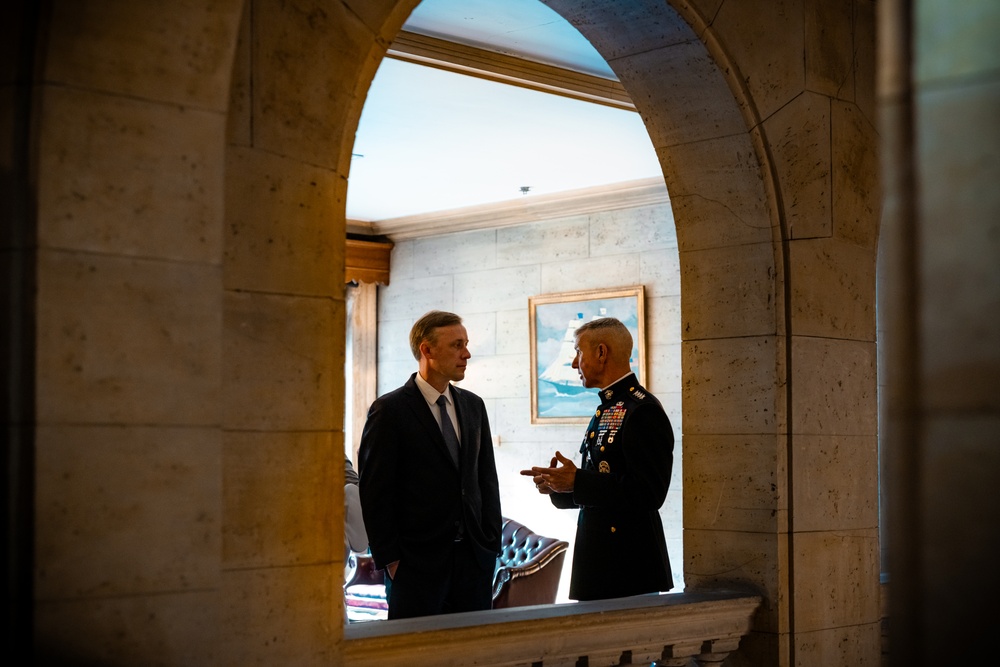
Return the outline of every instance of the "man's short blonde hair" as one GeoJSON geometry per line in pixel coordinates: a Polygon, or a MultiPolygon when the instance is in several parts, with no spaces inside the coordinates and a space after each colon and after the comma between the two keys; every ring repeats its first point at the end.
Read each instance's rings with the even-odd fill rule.
{"type": "Polygon", "coordinates": [[[434,344],[437,338],[437,329],[462,323],[461,317],[453,313],[444,311],[432,310],[425,314],[415,322],[410,331],[409,340],[412,354],[418,362],[421,357],[419,348],[421,343],[425,341],[434,344]]]}
{"type": "Polygon", "coordinates": [[[577,339],[583,334],[589,334],[589,342],[593,345],[604,343],[609,348],[612,360],[628,363],[631,357],[633,342],[631,334],[625,325],[616,318],[604,317],[587,322],[577,328],[574,334],[577,339]]]}

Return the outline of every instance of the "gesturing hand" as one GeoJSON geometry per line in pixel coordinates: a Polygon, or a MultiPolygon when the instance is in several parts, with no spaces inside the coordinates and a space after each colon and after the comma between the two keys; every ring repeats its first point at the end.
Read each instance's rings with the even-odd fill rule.
{"type": "Polygon", "coordinates": [[[568,493],[573,492],[577,468],[573,462],[557,451],[551,461],[549,467],[541,467],[535,466],[528,470],[522,470],[519,474],[531,477],[539,493],[548,494],[553,492],[562,493],[568,493]]]}

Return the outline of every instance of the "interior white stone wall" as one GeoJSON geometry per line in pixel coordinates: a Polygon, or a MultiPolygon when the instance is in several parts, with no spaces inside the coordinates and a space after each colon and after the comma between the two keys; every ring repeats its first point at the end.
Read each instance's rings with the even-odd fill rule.
{"type": "Polygon", "coordinates": [[[646,386],[661,400],[673,424],[675,440],[674,464],[668,497],[661,511],[677,592],[683,588],[682,536],[680,276],[676,234],[671,206],[666,204],[601,212],[497,229],[455,233],[398,242],[392,252],[390,285],[378,287],[378,395],[400,386],[418,366],[409,351],[408,335],[412,322],[430,309],[450,310],[462,316],[469,334],[472,357],[466,378],[460,385],[485,399],[493,433],[504,514],[527,525],[536,532],[571,542],[557,600],[566,602],[577,512],[558,510],[536,493],[529,480],[519,475],[520,469],[547,462],[556,450],[576,460],[585,425],[532,425],[530,418],[530,351],[528,297],[568,291],[644,285],[645,293],[647,362],[646,386]]]}

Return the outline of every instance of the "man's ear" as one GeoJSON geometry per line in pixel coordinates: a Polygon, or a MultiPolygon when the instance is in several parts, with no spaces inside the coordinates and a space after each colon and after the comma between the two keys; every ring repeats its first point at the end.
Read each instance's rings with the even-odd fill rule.
{"type": "Polygon", "coordinates": [[[425,340],[419,344],[418,349],[422,357],[430,358],[431,347],[429,343],[425,340]]]}
{"type": "Polygon", "coordinates": [[[598,352],[598,359],[603,362],[607,362],[608,360],[609,352],[608,348],[604,343],[600,343],[597,350],[598,352]]]}

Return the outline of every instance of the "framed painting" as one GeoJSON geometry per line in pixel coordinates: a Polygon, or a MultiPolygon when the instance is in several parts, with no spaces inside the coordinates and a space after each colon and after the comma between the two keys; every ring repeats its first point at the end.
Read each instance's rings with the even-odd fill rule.
{"type": "Polygon", "coordinates": [[[645,384],[644,288],[640,285],[630,287],[557,293],[529,297],[530,360],[531,366],[531,424],[588,423],[599,400],[596,390],[583,387],[577,371],[571,367],[575,356],[575,330],[584,323],[602,317],[613,317],[621,321],[632,333],[633,345],[630,364],[641,384],[645,384]]]}

